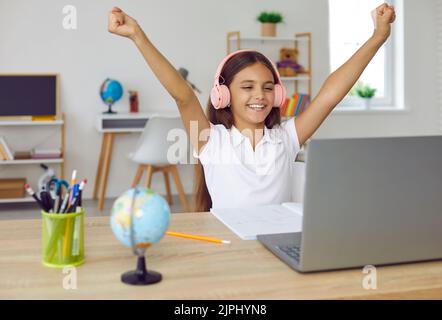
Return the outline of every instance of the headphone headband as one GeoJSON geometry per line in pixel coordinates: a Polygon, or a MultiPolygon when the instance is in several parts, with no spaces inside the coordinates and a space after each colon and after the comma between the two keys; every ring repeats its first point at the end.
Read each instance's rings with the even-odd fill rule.
{"type": "MultiPolygon", "coordinates": [[[[220,76],[225,64],[226,64],[229,59],[238,54],[246,52],[258,52],[255,50],[247,49],[243,49],[234,52],[225,57],[221,62],[218,67],[216,71],[214,79],[215,81],[215,85],[219,85],[219,80],[220,76]]],[[[262,54],[266,59],[272,66],[277,79],[276,78],[277,83],[282,85],[282,80],[281,82],[280,76],[275,64],[267,57],[261,53],[259,54],[262,54]]]]}

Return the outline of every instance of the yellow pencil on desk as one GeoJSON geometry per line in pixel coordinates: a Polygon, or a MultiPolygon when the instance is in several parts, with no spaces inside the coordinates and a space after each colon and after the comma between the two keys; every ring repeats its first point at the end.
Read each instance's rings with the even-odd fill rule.
{"type": "Polygon", "coordinates": [[[227,240],[223,240],[215,238],[202,236],[194,235],[187,234],[170,231],[169,231],[165,233],[167,234],[166,235],[179,237],[197,240],[212,242],[217,243],[226,244],[230,244],[231,242],[227,240]]]}

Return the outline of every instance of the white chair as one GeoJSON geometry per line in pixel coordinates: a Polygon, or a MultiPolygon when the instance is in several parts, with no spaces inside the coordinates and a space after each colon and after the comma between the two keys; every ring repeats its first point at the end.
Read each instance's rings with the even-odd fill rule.
{"type": "Polygon", "coordinates": [[[129,155],[130,159],[139,164],[135,177],[132,184],[132,188],[136,187],[140,181],[144,171],[146,171],[146,187],[150,188],[153,173],[158,172],[162,172],[164,177],[168,203],[172,205],[172,197],[170,189],[169,178],[168,174],[171,173],[173,177],[179,196],[180,201],[185,212],[189,212],[189,207],[179,175],[176,165],[187,160],[188,148],[189,142],[181,118],[164,117],[156,116],[149,119],[138,142],[134,153],[129,155]]]}

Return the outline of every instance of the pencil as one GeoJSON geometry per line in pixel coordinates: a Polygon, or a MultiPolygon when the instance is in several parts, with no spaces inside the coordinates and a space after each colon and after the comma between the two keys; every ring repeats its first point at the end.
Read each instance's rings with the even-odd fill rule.
{"type": "Polygon", "coordinates": [[[69,239],[68,238],[70,235],[70,220],[71,218],[67,219],[66,220],[66,229],[65,236],[63,244],[63,258],[65,258],[67,256],[68,248],[69,239]]]}
{"type": "Polygon", "coordinates": [[[227,240],[223,240],[215,238],[202,236],[194,235],[187,234],[170,231],[169,231],[165,233],[170,236],[174,236],[179,237],[191,239],[205,241],[217,243],[228,244],[232,243],[231,242],[227,240]]]}
{"type": "MultiPolygon", "coordinates": [[[[66,219],[66,229],[64,241],[63,246],[63,257],[64,259],[67,255],[69,241],[70,233],[70,219],[66,219]]],[[[72,199],[74,196],[74,187],[76,183],[76,179],[77,171],[75,170],[73,170],[71,181],[71,191],[69,194],[69,205],[71,205],[72,199]]]]}

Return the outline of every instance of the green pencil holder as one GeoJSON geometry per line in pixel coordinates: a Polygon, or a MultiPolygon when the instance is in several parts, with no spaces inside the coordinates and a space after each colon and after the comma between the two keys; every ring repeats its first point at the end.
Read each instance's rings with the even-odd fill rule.
{"type": "Polygon", "coordinates": [[[84,209],[78,212],[66,214],[41,212],[42,216],[42,264],[48,267],[62,268],[68,266],[78,266],[84,263],[84,209]]]}

